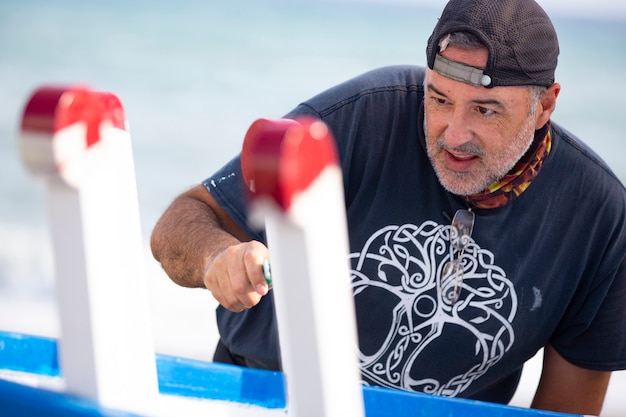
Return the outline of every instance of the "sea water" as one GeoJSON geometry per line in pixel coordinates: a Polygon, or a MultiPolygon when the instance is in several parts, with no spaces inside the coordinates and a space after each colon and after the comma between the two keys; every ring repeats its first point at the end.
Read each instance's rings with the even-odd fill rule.
{"type": "MultiPolygon", "coordinates": [[[[176,1],[35,1],[0,1],[0,295],[6,299],[25,297],[46,302],[53,298],[53,266],[44,205],[44,187],[27,173],[18,155],[19,121],[28,96],[39,86],[85,84],[96,89],[113,92],[121,99],[130,123],[149,280],[167,280],[150,256],[147,241],[155,221],[176,195],[203,180],[239,151],[245,131],[257,117],[280,117],[302,101],[330,86],[379,66],[398,64],[425,64],[425,43],[445,2],[417,5],[394,3],[286,0],[176,1]]],[[[553,15],[561,46],[557,79],[563,86],[553,119],[583,139],[606,160],[622,181],[626,181],[626,144],[622,124],[626,119],[626,17],[614,16],[594,20],[553,15]]],[[[156,306],[164,320],[176,314],[156,306]]]]}
{"type": "MultiPolygon", "coordinates": [[[[280,117],[301,101],[330,86],[375,67],[394,64],[425,64],[425,44],[440,11],[436,8],[351,2],[289,1],[128,1],[89,2],[43,1],[0,2],[0,286],[42,284],[50,281],[49,263],[41,261],[45,222],[42,186],[27,174],[20,160],[17,145],[21,113],[30,93],[43,84],[70,85],[80,83],[117,94],[125,107],[131,128],[144,233],[147,237],[155,221],[176,194],[204,179],[238,151],[250,122],[260,117],[280,117]]],[[[557,80],[563,84],[554,118],[589,144],[604,157],[620,178],[626,179],[626,143],[621,125],[626,117],[626,81],[623,73],[626,62],[626,21],[614,20],[589,20],[553,18],[562,45],[557,80]]]]}

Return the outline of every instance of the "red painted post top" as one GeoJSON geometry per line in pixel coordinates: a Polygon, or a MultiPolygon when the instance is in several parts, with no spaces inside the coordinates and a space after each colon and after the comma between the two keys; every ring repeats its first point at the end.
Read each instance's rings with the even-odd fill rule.
{"type": "Polygon", "coordinates": [[[301,118],[296,120],[286,119],[258,119],[250,127],[245,137],[241,157],[241,169],[252,199],[262,195],[269,196],[285,211],[289,210],[294,196],[306,190],[326,167],[338,165],[336,145],[331,132],[324,122],[311,118],[301,118]]]}
{"type": "MultiPolygon", "coordinates": [[[[126,117],[120,100],[113,93],[95,91],[83,86],[42,86],[35,91],[29,99],[22,114],[20,147],[23,161],[29,170],[35,174],[44,176],[57,175],[64,177],[69,166],[78,166],[91,163],[87,159],[94,145],[103,142],[103,127],[127,131],[126,117]]],[[[76,171],[69,175],[76,181],[76,171]]]]}
{"type": "Polygon", "coordinates": [[[62,87],[56,86],[43,86],[35,91],[27,103],[23,114],[21,126],[22,132],[31,131],[53,134],[77,122],[84,122],[87,126],[87,135],[86,140],[88,148],[100,140],[99,127],[104,120],[109,120],[114,127],[126,130],[126,117],[120,100],[112,93],[95,91],[83,86],[62,87]]]}

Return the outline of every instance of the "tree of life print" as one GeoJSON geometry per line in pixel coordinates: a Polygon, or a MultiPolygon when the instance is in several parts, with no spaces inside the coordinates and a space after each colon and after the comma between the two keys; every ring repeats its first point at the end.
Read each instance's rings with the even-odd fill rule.
{"type": "Polygon", "coordinates": [[[495,265],[493,253],[480,248],[472,238],[461,254],[455,253],[449,242],[450,227],[427,221],[420,226],[408,224],[387,226],[373,234],[360,252],[350,254],[352,266],[351,277],[355,302],[366,307],[357,309],[360,324],[364,320],[367,326],[378,326],[374,332],[377,336],[359,335],[361,345],[359,354],[361,370],[365,383],[448,396],[455,396],[466,390],[475,380],[485,374],[489,368],[501,360],[514,343],[514,332],[511,324],[517,310],[517,297],[513,286],[501,268],[495,265]],[[438,364],[437,374],[448,375],[438,379],[423,372],[432,372],[432,363],[420,362],[420,355],[427,349],[439,350],[441,346],[448,346],[454,356],[455,348],[471,352],[461,362],[461,369],[445,369],[447,364],[438,364]],[[444,300],[441,289],[442,269],[455,256],[460,256],[463,276],[460,296],[453,304],[444,300]],[[463,346],[456,346],[460,339],[465,341],[463,346]]]}

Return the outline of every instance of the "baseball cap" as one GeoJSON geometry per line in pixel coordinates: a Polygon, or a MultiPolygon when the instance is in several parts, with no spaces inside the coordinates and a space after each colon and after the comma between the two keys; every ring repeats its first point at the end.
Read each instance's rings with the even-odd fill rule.
{"type": "Polygon", "coordinates": [[[428,41],[427,50],[428,67],[447,77],[474,85],[487,87],[528,85],[549,86],[553,84],[559,51],[558,39],[553,24],[543,9],[534,0],[449,0],[428,41]],[[440,55],[439,44],[442,38],[454,32],[471,32],[488,48],[488,60],[485,68],[477,68],[447,59],[440,55]]]}

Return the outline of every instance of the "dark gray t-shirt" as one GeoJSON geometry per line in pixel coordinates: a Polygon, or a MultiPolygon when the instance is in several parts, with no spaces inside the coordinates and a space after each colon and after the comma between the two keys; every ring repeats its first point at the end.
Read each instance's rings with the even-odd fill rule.
{"type": "MultiPolygon", "coordinates": [[[[366,384],[507,403],[515,391],[523,364],[549,341],[565,359],[581,367],[602,371],[626,369],[626,193],[621,183],[598,156],[571,134],[552,122],[552,150],[529,188],[506,206],[488,210],[473,208],[476,217],[472,239],[464,253],[465,269],[461,297],[452,305],[442,302],[437,285],[444,264],[453,256],[449,242],[450,220],[457,209],[468,208],[464,200],[445,191],[438,181],[424,149],[421,119],[424,69],[410,65],[377,69],[333,88],[300,105],[285,117],[314,116],[328,124],[336,139],[343,173],[349,233],[352,280],[356,307],[362,377],[366,384]]],[[[248,358],[261,368],[280,369],[280,354],[271,292],[253,309],[237,314],[218,307],[218,325],[222,340],[231,351],[248,358]]],[[[203,183],[223,207],[253,239],[265,241],[264,235],[249,228],[246,221],[245,194],[238,156],[203,183]]]]}

